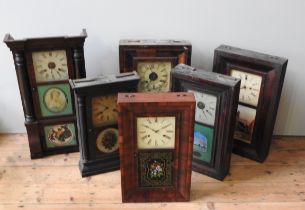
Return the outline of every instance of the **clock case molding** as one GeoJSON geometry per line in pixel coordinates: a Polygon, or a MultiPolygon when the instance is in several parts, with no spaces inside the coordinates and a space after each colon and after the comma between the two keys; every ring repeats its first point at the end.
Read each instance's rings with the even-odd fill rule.
{"type": "MultiPolygon", "coordinates": [[[[78,151],[78,145],[58,147],[51,149],[46,148],[44,136],[43,126],[47,124],[50,125],[58,123],[74,122],[76,129],[76,121],[73,103],[72,106],[73,112],[71,115],[42,118],[39,108],[39,101],[37,97],[37,85],[35,81],[35,74],[32,59],[32,52],[41,51],[66,50],[69,78],[81,78],[86,77],[84,54],[83,46],[87,35],[85,28],[79,36],[46,37],[36,38],[28,38],[19,40],[15,40],[10,34],[6,34],[4,38],[4,42],[10,49],[12,51],[15,67],[23,108],[30,150],[31,158],[34,159],[49,155],[78,151]]],[[[57,84],[64,81],[59,82],[55,81],[53,82],[48,82],[48,84],[57,84]]],[[[68,85],[68,80],[65,81],[68,85]]]]}
{"type": "MultiPolygon", "coordinates": [[[[193,90],[203,93],[210,94],[216,96],[217,100],[215,118],[213,129],[214,130],[212,150],[211,153],[211,160],[209,163],[201,160],[197,160],[193,158],[193,162],[192,167],[194,171],[201,173],[220,180],[223,180],[229,172],[232,148],[233,146],[233,137],[235,126],[237,108],[240,85],[240,80],[232,77],[194,68],[188,65],[180,64],[173,69],[171,73],[172,85],[171,90],[174,92],[193,90]]],[[[201,124],[199,121],[195,123],[201,124]]]]}
{"type": "Polygon", "coordinates": [[[191,65],[191,60],[192,46],[189,41],[181,40],[142,40],[124,39],[120,40],[119,47],[119,52],[120,72],[122,73],[126,72],[137,71],[137,64],[140,62],[171,62],[172,68],[178,64],[182,63],[186,64],[191,65]]]}
{"type": "Polygon", "coordinates": [[[130,94],[119,93],[118,98],[119,120],[119,146],[121,162],[121,176],[122,198],[122,202],[163,202],[186,201],[190,201],[191,172],[193,145],[193,137],[195,106],[195,99],[193,93],[128,93],[130,94]],[[169,149],[151,149],[139,150],[137,147],[137,117],[163,117],[166,116],[176,116],[175,141],[175,149],[170,149],[173,153],[172,168],[173,172],[172,176],[173,178],[171,186],[156,186],[144,187],[139,186],[139,177],[138,173],[139,167],[138,158],[142,151],[158,153],[169,151],[169,149]]]}
{"type": "Polygon", "coordinates": [[[233,152],[240,155],[259,162],[264,162],[268,155],[272,138],[274,126],[275,122],[285,75],[288,62],[288,59],[247,50],[226,45],[222,45],[215,49],[214,56],[213,71],[219,73],[229,75],[231,70],[233,69],[258,75],[262,77],[261,90],[258,103],[256,110],[256,115],[251,144],[235,139],[234,141],[233,152]]]}
{"type": "Polygon", "coordinates": [[[192,46],[189,41],[179,40],[142,40],[124,39],[119,41],[119,52],[120,68],[120,72],[130,72],[136,70],[135,64],[140,61],[162,61],[167,60],[172,62],[172,67],[176,66],[179,63],[184,63],[190,65],[191,61],[192,46]]]}
{"type": "Polygon", "coordinates": [[[124,73],[116,75],[110,75],[93,78],[80,79],[76,80],[70,80],[70,84],[73,91],[74,91],[76,108],[78,132],[80,145],[80,157],[79,166],[82,177],[89,176],[105,172],[116,170],[120,168],[119,151],[107,154],[101,154],[96,147],[96,140],[98,133],[107,128],[116,128],[118,127],[117,123],[109,125],[99,126],[97,127],[93,125],[92,119],[92,104],[91,102],[93,97],[106,95],[117,94],[119,92],[132,92],[136,91],[137,86],[139,79],[139,77],[136,72],[132,72],[128,73],[124,73]]]}

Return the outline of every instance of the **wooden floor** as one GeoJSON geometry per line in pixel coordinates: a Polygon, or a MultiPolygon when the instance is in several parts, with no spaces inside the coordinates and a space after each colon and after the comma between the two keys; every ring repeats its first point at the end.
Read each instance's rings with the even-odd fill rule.
{"type": "Polygon", "coordinates": [[[87,178],[81,178],[78,167],[79,153],[74,153],[54,156],[36,160],[30,160],[26,136],[22,134],[8,135],[0,134],[0,209],[29,209],[33,210],[42,209],[51,210],[75,209],[79,210],[90,209],[110,209],[115,210],[123,208],[130,209],[157,209],[184,210],[199,209],[203,210],[260,209],[276,210],[289,209],[305,209],[305,138],[289,138],[273,140],[271,152],[267,161],[261,164],[233,155],[230,175],[222,182],[213,179],[195,172],[192,175],[191,202],[185,203],[157,203],[121,204],[120,175],[119,171],[112,172],[87,178]]]}

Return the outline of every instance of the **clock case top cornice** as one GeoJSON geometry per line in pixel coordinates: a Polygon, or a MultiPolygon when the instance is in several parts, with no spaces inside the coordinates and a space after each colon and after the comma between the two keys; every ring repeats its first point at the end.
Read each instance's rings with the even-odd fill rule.
{"type": "Polygon", "coordinates": [[[176,46],[180,47],[181,46],[191,47],[191,42],[187,40],[166,40],[148,39],[121,39],[119,43],[120,46],[127,46],[131,47],[134,46],[138,47],[141,46],[142,48],[146,48],[152,46],[160,46],[158,47],[167,46],[165,47],[171,46],[175,47],[176,46]]]}
{"type": "Polygon", "coordinates": [[[126,87],[127,87],[136,85],[140,79],[138,75],[135,71],[131,72],[117,74],[103,75],[98,77],[92,78],[88,78],[73,80],[69,80],[70,85],[77,95],[81,96],[82,95],[86,96],[87,95],[95,95],[92,93],[108,92],[112,92],[113,90],[120,89],[119,87],[121,87],[123,83],[125,88],[126,87]],[[102,92],[101,90],[102,87],[102,92]]]}
{"type": "MultiPolygon", "coordinates": [[[[215,53],[214,57],[218,58],[219,59],[224,58],[229,61],[232,59],[234,62],[239,61],[242,63],[250,62],[248,63],[255,64],[258,68],[262,67],[264,69],[269,66],[270,70],[275,68],[276,67],[280,66],[287,65],[288,61],[288,59],[282,57],[274,56],[249,50],[239,48],[230,46],[228,45],[220,45],[219,47],[215,49],[215,53]]],[[[214,64],[218,61],[214,60],[214,64]]]]}
{"type": "Polygon", "coordinates": [[[78,48],[78,47],[82,48],[84,45],[85,40],[87,36],[86,28],[85,30],[84,28],[79,36],[66,36],[46,37],[28,38],[16,40],[9,34],[6,34],[3,41],[9,47],[11,51],[15,52],[29,50],[38,50],[42,48],[47,49],[51,49],[59,47],[65,46],[69,48],[78,48]]]}
{"type": "Polygon", "coordinates": [[[237,84],[240,83],[240,79],[225,75],[207,71],[200,69],[195,68],[184,64],[178,64],[171,72],[171,74],[178,78],[180,78],[184,80],[195,81],[199,81],[197,82],[204,81],[204,83],[210,83],[215,84],[215,83],[219,85],[232,87],[236,87],[237,84]]]}

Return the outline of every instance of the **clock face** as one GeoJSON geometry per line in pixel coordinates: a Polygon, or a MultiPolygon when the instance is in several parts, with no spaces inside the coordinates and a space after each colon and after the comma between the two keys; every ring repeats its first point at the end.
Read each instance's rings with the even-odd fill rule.
{"type": "Polygon", "coordinates": [[[193,92],[196,100],[196,104],[195,121],[214,126],[215,120],[216,109],[217,101],[217,97],[213,95],[205,93],[192,90],[188,90],[188,92],[193,92]]]}
{"type": "Polygon", "coordinates": [[[169,92],[170,86],[170,80],[171,62],[139,62],[137,66],[137,71],[140,77],[140,79],[138,87],[138,91],[141,92],[169,92]]]}
{"type": "Polygon", "coordinates": [[[237,70],[231,70],[231,76],[241,79],[241,84],[240,88],[239,101],[253,106],[257,106],[259,98],[262,80],[262,77],[257,75],[241,71],[237,70]]]}
{"type": "Polygon", "coordinates": [[[92,98],[92,121],[94,126],[100,126],[112,124],[116,124],[118,115],[117,108],[117,96],[115,95],[107,95],[103,96],[100,96],[92,98]]]}
{"type": "Polygon", "coordinates": [[[96,145],[99,151],[105,153],[111,153],[117,150],[119,146],[118,143],[118,130],[114,128],[110,128],[103,130],[98,136],[96,141],[96,145]]]}
{"type": "Polygon", "coordinates": [[[51,51],[33,52],[32,55],[34,70],[35,74],[36,82],[57,81],[61,80],[65,80],[69,79],[68,69],[67,62],[66,51],[64,50],[57,50],[55,51],[51,51]]]}
{"type": "Polygon", "coordinates": [[[138,117],[137,120],[137,140],[138,148],[141,149],[162,149],[166,148],[173,149],[175,146],[175,117],[138,117]]]}

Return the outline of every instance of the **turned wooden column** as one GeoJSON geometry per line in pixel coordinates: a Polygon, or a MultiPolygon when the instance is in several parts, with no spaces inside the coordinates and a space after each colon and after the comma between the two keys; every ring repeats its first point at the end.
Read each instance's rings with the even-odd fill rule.
{"type": "Polygon", "coordinates": [[[75,70],[75,78],[84,78],[86,77],[85,64],[84,53],[83,48],[74,48],[73,51],[73,62],[75,70]]]}
{"type": "Polygon", "coordinates": [[[27,72],[27,69],[25,56],[23,51],[16,51],[18,52],[13,52],[15,67],[21,98],[24,112],[25,122],[26,129],[27,129],[29,145],[32,158],[39,157],[41,156],[41,152],[42,150],[40,142],[39,134],[38,129],[38,123],[35,115],[32,95],[32,91],[29,80],[27,72]]]}
{"type": "Polygon", "coordinates": [[[80,97],[79,97],[75,100],[77,100],[77,115],[79,115],[79,117],[77,117],[81,120],[77,120],[78,131],[78,135],[79,143],[81,150],[80,148],[81,158],[84,162],[88,161],[88,155],[89,157],[88,151],[87,141],[84,141],[84,139],[86,139],[88,135],[87,134],[87,127],[86,123],[81,124],[82,122],[86,122],[86,106],[85,101],[86,101],[84,96],[80,97]]]}

